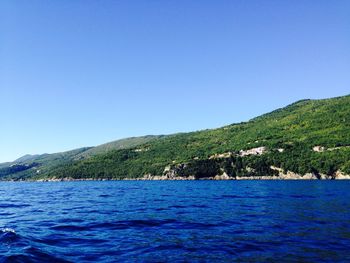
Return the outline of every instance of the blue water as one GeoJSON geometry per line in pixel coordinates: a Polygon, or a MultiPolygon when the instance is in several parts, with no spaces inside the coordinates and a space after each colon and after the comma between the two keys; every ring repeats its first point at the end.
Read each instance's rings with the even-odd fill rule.
{"type": "Polygon", "coordinates": [[[350,182],[329,181],[123,181],[110,182],[13,183],[7,182],[0,183],[0,262],[166,262],[230,262],[234,261],[247,262],[350,262],[350,182]]]}

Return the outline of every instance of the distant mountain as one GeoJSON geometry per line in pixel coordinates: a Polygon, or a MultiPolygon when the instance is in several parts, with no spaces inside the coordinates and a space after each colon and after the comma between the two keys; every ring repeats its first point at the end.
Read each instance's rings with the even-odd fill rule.
{"type": "Polygon", "coordinates": [[[15,160],[14,162],[17,163],[25,162],[33,160],[39,157],[41,155],[32,155],[29,154],[25,155],[15,160]]]}
{"type": "Polygon", "coordinates": [[[345,96],[330,99],[318,100],[302,100],[267,114],[262,115],[247,122],[229,125],[221,128],[166,136],[148,136],[125,139],[91,148],[84,148],[64,153],[32,157],[33,156],[22,157],[19,163],[0,165],[0,177],[4,180],[91,179],[122,179],[126,178],[145,179],[201,179],[205,178],[216,179],[350,179],[350,96],[345,96]]]}
{"type": "Polygon", "coordinates": [[[65,152],[50,154],[32,155],[28,154],[21,157],[12,162],[0,164],[0,180],[21,180],[42,174],[44,174],[56,168],[71,162],[79,160],[87,159],[96,155],[106,153],[113,150],[129,149],[148,142],[158,138],[164,137],[163,135],[157,136],[150,136],[135,137],[118,140],[95,147],[87,147],[65,152]]]}

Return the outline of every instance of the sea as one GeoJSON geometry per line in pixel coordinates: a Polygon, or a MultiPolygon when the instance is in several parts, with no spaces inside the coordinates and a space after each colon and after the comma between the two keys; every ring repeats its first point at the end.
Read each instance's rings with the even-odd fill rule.
{"type": "Polygon", "coordinates": [[[84,182],[0,182],[0,262],[350,262],[350,181],[86,181],[84,182]]]}

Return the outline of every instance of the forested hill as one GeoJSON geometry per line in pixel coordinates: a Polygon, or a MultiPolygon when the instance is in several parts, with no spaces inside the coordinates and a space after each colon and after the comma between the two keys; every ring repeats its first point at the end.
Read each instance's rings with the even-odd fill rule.
{"type": "Polygon", "coordinates": [[[46,179],[122,179],[126,178],[171,179],[181,178],[186,179],[216,178],[230,179],[269,178],[289,178],[285,175],[293,175],[302,178],[325,178],[332,179],[343,176],[350,175],[350,96],[346,96],[323,100],[302,100],[285,107],[243,123],[234,124],[217,129],[171,135],[167,136],[143,137],[127,147],[113,147],[94,152],[93,148],[85,148],[76,150],[64,155],[38,160],[38,155],[31,158],[26,157],[23,162],[0,165],[0,175],[3,180],[13,179],[18,180],[29,179],[33,180],[46,179]]]}

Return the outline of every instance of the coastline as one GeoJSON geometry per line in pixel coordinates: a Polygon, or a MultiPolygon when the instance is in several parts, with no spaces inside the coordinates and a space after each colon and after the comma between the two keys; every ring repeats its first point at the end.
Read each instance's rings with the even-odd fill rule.
{"type": "Polygon", "coordinates": [[[350,180],[350,175],[344,174],[338,171],[334,176],[332,176],[321,174],[317,175],[309,173],[304,175],[297,174],[292,172],[281,173],[277,176],[250,176],[230,177],[225,174],[212,177],[195,178],[194,176],[184,177],[169,177],[168,175],[158,176],[146,175],[142,177],[136,178],[82,178],[78,179],[69,177],[63,178],[32,179],[26,180],[1,180],[1,182],[68,182],[91,181],[234,181],[263,180],[268,181],[277,180],[284,181],[282,180],[293,181],[303,181],[308,180],[312,181],[317,180],[350,180]]]}

